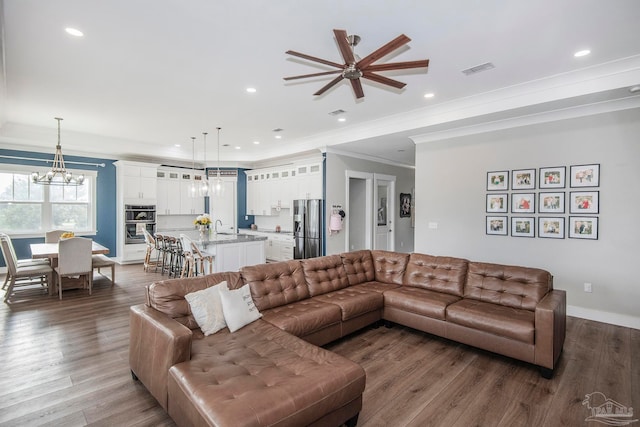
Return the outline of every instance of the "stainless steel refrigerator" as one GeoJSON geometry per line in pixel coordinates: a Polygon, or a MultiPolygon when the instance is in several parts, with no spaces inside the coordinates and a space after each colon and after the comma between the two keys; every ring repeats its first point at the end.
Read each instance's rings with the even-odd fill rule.
{"type": "Polygon", "coordinates": [[[323,200],[319,199],[302,199],[293,201],[293,227],[295,243],[294,254],[294,259],[302,259],[318,257],[323,255],[323,200]]]}

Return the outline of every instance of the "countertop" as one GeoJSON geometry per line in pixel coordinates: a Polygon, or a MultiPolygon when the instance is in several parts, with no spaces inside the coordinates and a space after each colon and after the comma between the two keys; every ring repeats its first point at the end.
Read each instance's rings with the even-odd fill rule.
{"type": "Polygon", "coordinates": [[[249,229],[238,229],[242,232],[253,233],[265,233],[276,234],[280,235],[293,236],[293,231],[282,231],[278,232],[272,229],[259,229],[255,230],[249,229]]]}
{"type": "MultiPolygon", "coordinates": [[[[228,234],[220,233],[216,234],[212,231],[209,236],[209,244],[223,244],[244,243],[267,240],[267,236],[262,236],[238,233],[240,234],[228,234]]],[[[187,229],[169,229],[159,230],[156,232],[162,235],[167,235],[179,238],[182,233],[194,241],[199,241],[200,237],[199,231],[192,228],[187,229]]]]}

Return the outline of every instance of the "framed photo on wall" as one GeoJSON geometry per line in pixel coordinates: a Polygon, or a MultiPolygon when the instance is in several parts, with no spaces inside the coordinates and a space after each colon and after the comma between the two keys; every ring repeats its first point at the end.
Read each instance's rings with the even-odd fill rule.
{"type": "Polygon", "coordinates": [[[570,166],[570,187],[574,188],[579,187],[598,187],[600,184],[600,164],[589,164],[587,165],[576,165],[570,166]]]}
{"type": "Polygon", "coordinates": [[[565,188],[566,185],[565,180],[566,171],[566,167],[562,166],[563,167],[552,167],[540,168],[539,181],[539,189],[565,188]]]}
{"type": "Polygon", "coordinates": [[[535,217],[511,217],[511,236],[516,237],[535,237],[535,217]]]}
{"type": "Polygon", "coordinates": [[[598,240],[598,222],[599,222],[597,217],[591,217],[569,216],[569,238],[598,240]]]}
{"type": "Polygon", "coordinates": [[[599,191],[586,191],[584,192],[570,192],[570,213],[585,214],[595,214],[599,213],[599,191]]]}
{"type": "Polygon", "coordinates": [[[507,190],[509,182],[509,171],[493,171],[487,173],[487,191],[502,190],[507,190]]]}
{"type": "Polygon", "coordinates": [[[412,203],[412,197],[411,193],[400,193],[400,215],[398,215],[402,218],[407,217],[411,217],[412,203]]]}
{"type": "Polygon", "coordinates": [[[539,192],[538,209],[538,213],[556,213],[558,214],[565,213],[565,192],[539,192]]]}
{"type": "Polygon", "coordinates": [[[495,193],[491,194],[486,194],[486,213],[506,213],[508,210],[508,194],[504,193],[495,193]]]}
{"type": "Polygon", "coordinates": [[[536,181],[536,169],[522,169],[518,170],[514,170],[511,172],[512,178],[512,190],[535,189],[536,181]]]}
{"type": "Polygon", "coordinates": [[[491,235],[502,235],[507,236],[508,223],[507,225],[508,216],[486,216],[486,234],[491,235]]]}
{"type": "Polygon", "coordinates": [[[564,239],[565,235],[565,217],[538,217],[538,236],[542,238],[547,238],[564,239]]]}
{"type": "Polygon", "coordinates": [[[512,202],[511,213],[535,213],[535,193],[515,193],[511,195],[512,202]]]}

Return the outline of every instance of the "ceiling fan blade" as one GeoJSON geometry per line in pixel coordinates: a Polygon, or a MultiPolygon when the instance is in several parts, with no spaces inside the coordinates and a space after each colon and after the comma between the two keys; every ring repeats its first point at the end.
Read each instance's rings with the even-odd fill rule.
{"type": "Polygon", "coordinates": [[[359,77],[358,79],[354,79],[350,80],[353,89],[357,99],[363,98],[364,94],[362,86],[359,77]]]}
{"type": "Polygon", "coordinates": [[[333,74],[340,73],[343,71],[341,70],[335,70],[333,71],[329,71],[316,73],[286,77],[283,78],[285,81],[299,79],[303,78],[314,77],[333,74]]]}
{"type": "Polygon", "coordinates": [[[361,69],[365,68],[369,65],[393,51],[408,43],[411,39],[405,35],[402,34],[383,46],[362,59],[357,63],[357,68],[361,69]]]}
{"type": "Polygon", "coordinates": [[[317,96],[321,95],[329,89],[341,81],[344,77],[340,75],[316,92],[314,95],[317,96]]]}
{"type": "Polygon", "coordinates": [[[375,64],[369,65],[366,69],[366,71],[376,72],[383,71],[404,69],[415,68],[426,68],[429,64],[429,59],[425,60],[420,60],[414,61],[400,62],[380,64],[375,64]]]}
{"type": "Polygon", "coordinates": [[[353,52],[348,40],[348,36],[346,31],[342,30],[334,29],[334,34],[340,50],[342,57],[346,64],[351,64],[356,62],[353,52]]]}
{"type": "Polygon", "coordinates": [[[339,68],[344,68],[344,64],[340,64],[330,61],[315,57],[301,53],[289,50],[284,53],[294,56],[295,56],[312,61],[339,68]]]}
{"type": "Polygon", "coordinates": [[[405,83],[392,79],[372,73],[367,71],[368,72],[364,72],[362,77],[379,83],[384,84],[400,89],[407,85],[405,83]]]}

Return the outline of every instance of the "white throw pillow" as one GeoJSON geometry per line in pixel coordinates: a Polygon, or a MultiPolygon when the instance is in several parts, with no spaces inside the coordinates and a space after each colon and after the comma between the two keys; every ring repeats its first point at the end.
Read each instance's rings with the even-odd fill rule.
{"type": "Polygon", "coordinates": [[[189,305],[192,313],[197,323],[200,327],[205,336],[213,334],[227,326],[226,325],[220,295],[220,289],[227,289],[227,282],[223,281],[217,285],[198,291],[184,295],[189,305]]]}
{"type": "Polygon", "coordinates": [[[219,291],[222,303],[223,310],[226,322],[230,332],[234,332],[246,325],[262,317],[262,315],[258,310],[255,305],[251,295],[249,285],[247,284],[236,290],[221,289],[219,291]]]}

